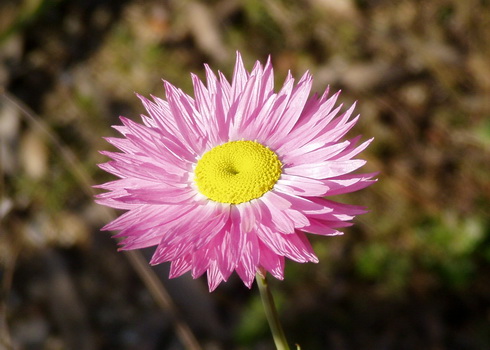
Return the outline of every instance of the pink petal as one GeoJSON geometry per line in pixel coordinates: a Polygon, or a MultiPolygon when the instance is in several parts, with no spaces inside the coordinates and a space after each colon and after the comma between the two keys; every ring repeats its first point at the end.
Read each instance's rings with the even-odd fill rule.
{"type": "Polygon", "coordinates": [[[302,165],[288,167],[284,169],[284,173],[290,175],[295,175],[307,177],[315,179],[325,179],[342,175],[349,173],[363,166],[367,162],[363,160],[346,160],[344,161],[327,161],[315,163],[305,164],[300,164],[302,165]]]}
{"type": "Polygon", "coordinates": [[[184,189],[166,188],[162,188],[159,186],[155,186],[151,187],[134,189],[127,189],[128,194],[114,199],[124,203],[137,204],[176,204],[180,203],[184,204],[196,196],[195,190],[189,187],[184,189]]]}
{"type": "Polygon", "coordinates": [[[328,195],[335,195],[353,192],[364,188],[371,185],[378,180],[372,180],[372,177],[377,175],[379,173],[369,173],[367,174],[349,174],[343,175],[333,178],[326,180],[326,182],[329,186],[328,195]]]}
{"type": "Polygon", "coordinates": [[[290,233],[294,232],[295,226],[293,221],[284,213],[284,209],[281,209],[276,206],[265,196],[260,198],[259,207],[261,210],[262,223],[269,225],[280,232],[285,233],[290,233]]]}
{"type": "Polygon", "coordinates": [[[192,265],[192,256],[193,255],[189,254],[185,256],[172,261],[169,274],[169,278],[174,278],[178,277],[182,275],[191,269],[192,265]]]}
{"type": "Polygon", "coordinates": [[[219,284],[224,280],[223,276],[221,274],[220,270],[216,261],[211,261],[211,263],[207,271],[207,273],[208,287],[210,292],[214,291],[219,284]]]}
{"type": "Polygon", "coordinates": [[[287,136],[294,127],[298,121],[301,115],[311,89],[312,83],[312,78],[310,73],[306,72],[300,80],[292,92],[286,108],[280,117],[273,134],[269,142],[272,147],[277,148],[278,144],[287,136]]]}
{"type": "Polygon", "coordinates": [[[251,288],[253,282],[257,271],[260,260],[261,253],[256,235],[254,234],[249,234],[239,263],[236,269],[238,274],[248,288],[251,288]]]}
{"type": "Polygon", "coordinates": [[[294,175],[282,174],[280,178],[274,187],[277,190],[281,192],[288,193],[299,196],[323,196],[329,191],[329,187],[325,183],[325,181],[294,175]]]}
{"type": "Polygon", "coordinates": [[[235,101],[242,92],[248,80],[249,75],[244,66],[241,55],[238,51],[236,54],[236,60],[235,69],[233,75],[232,84],[233,93],[230,99],[231,101],[235,101]]]}
{"type": "Polygon", "coordinates": [[[310,225],[302,228],[301,230],[310,233],[320,235],[341,235],[342,233],[338,231],[334,228],[330,226],[328,222],[323,221],[314,219],[310,219],[310,225]]]}
{"type": "Polygon", "coordinates": [[[284,257],[276,254],[269,248],[263,243],[259,241],[260,253],[260,265],[264,268],[276,278],[281,280],[284,279],[284,266],[285,264],[284,257]]]}

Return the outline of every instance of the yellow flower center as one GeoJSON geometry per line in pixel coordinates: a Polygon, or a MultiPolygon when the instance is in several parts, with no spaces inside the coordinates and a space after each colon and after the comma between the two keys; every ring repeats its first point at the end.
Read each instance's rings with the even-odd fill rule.
{"type": "Polygon", "coordinates": [[[268,148],[255,141],[231,141],[216,147],[205,153],[197,163],[195,170],[195,181],[200,192],[212,200],[218,202],[236,204],[246,202],[259,197],[273,188],[281,174],[281,163],[276,154],[268,148]]]}

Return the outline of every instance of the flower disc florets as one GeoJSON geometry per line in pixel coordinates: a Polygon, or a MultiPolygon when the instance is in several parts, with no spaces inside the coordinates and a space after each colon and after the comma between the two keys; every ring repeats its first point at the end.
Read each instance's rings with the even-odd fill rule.
{"type": "Polygon", "coordinates": [[[265,193],[271,190],[281,175],[281,163],[275,153],[268,148],[255,141],[231,141],[216,147],[205,153],[198,162],[195,171],[195,181],[200,192],[212,200],[217,202],[237,204],[249,201],[260,197],[265,193]]]}

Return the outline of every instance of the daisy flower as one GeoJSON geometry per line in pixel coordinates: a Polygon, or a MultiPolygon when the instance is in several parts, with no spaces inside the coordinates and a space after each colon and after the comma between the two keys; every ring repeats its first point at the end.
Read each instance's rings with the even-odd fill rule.
{"type": "Polygon", "coordinates": [[[194,98],[164,80],[166,99],[154,97],[150,100],[138,94],[147,112],[142,118],[143,125],[120,116],[122,124],[114,127],[123,137],[106,139],[122,152],[100,152],[113,160],[98,166],[120,179],[97,186],[108,191],[98,195],[96,201],[100,204],[127,211],[102,229],[119,231],[121,250],[128,250],[156,246],[150,264],[171,262],[170,277],[176,277],[190,271],[195,279],[206,271],[210,292],[235,271],[250,289],[257,273],[268,273],[283,280],[285,258],[301,263],[319,262],[307,238],[307,233],[326,236],[339,235],[338,228],[349,226],[354,216],[366,212],[361,207],[338,203],[325,197],[356,191],[373,183],[373,174],[351,174],[366,162],[354,157],[368,146],[371,140],[358,144],[360,137],[343,141],[344,136],[355,124],[358,117],[351,119],[354,105],[341,114],[341,106],[336,106],[339,91],[329,97],[328,88],[323,95],[310,95],[312,77],[307,71],[296,84],[290,72],[279,91],[275,93],[273,68],[269,57],[265,65],[257,62],[250,73],[246,69],[238,52],[231,84],[221,72],[215,74],[206,64],[206,85],[196,75],[192,75],[194,98]]]}

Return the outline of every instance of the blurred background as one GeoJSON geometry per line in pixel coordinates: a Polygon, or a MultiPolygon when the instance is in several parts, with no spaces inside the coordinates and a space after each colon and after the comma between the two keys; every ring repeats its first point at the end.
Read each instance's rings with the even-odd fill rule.
{"type": "MultiPolygon", "coordinates": [[[[235,276],[210,294],[204,277],[193,281],[188,275],[168,281],[168,265],[138,267],[136,256],[116,252],[117,242],[99,229],[116,214],[93,203],[91,185],[114,179],[95,166],[106,160],[97,150],[112,149],[101,137],[117,135],[111,127],[121,114],[138,121],[144,110],[133,92],[163,96],[162,77],[192,94],[190,72],[203,76],[203,62],[231,76],[236,50],[241,50],[248,69],[271,53],[278,85],[283,82],[289,68],[298,79],[308,69],[314,74],[314,91],[343,89],[341,100],[348,105],[357,100],[361,119],[351,134],[376,139],[361,157],[368,160],[363,172],[380,171],[378,183],[360,192],[338,197],[339,201],[367,206],[371,212],[362,216],[341,237],[311,237],[320,264],[287,263],[285,281],[271,281],[288,339],[305,350],[404,349],[456,350],[463,349],[490,349],[490,2],[485,0],[399,0],[215,0],[211,1],[63,0],[0,0],[0,349],[88,349],[191,349],[175,329],[175,321],[194,334],[203,349],[273,349],[273,344],[255,285],[250,292],[235,276]],[[170,310],[162,306],[163,286],[169,291],[172,305],[170,310]]],[[[143,253],[145,260],[153,253],[151,248],[143,253]]]]}

